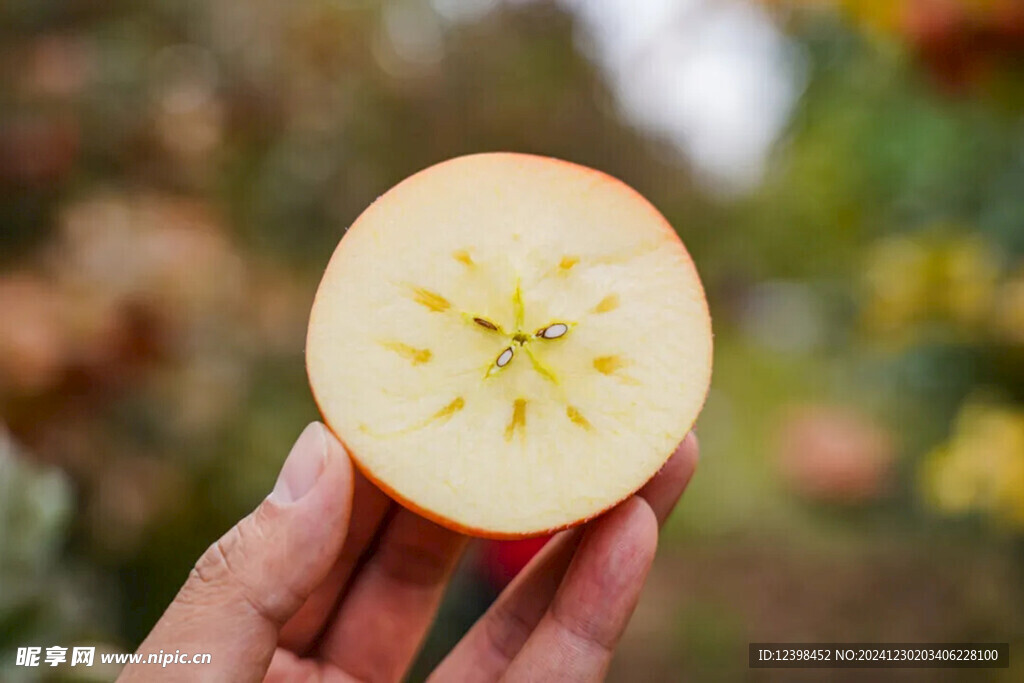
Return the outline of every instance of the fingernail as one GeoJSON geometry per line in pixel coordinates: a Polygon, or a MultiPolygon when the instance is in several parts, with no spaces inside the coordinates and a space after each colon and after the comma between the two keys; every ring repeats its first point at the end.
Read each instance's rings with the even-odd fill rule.
{"type": "Polygon", "coordinates": [[[327,449],[327,444],[324,428],[319,422],[312,422],[301,434],[288,455],[269,498],[279,503],[292,503],[298,501],[312,489],[324,468],[327,449]]]}

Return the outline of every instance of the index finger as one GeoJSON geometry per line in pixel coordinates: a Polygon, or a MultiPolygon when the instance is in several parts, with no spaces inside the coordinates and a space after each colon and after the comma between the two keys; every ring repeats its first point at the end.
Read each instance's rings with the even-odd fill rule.
{"type": "Polygon", "coordinates": [[[504,674],[510,680],[594,681],[603,679],[615,648],[635,607],[655,554],[658,532],[656,517],[652,509],[642,498],[632,497],[588,528],[549,609],[504,674]]]}
{"type": "Polygon", "coordinates": [[[304,655],[314,646],[317,638],[326,627],[328,619],[335,612],[337,604],[352,576],[393,505],[390,499],[362,475],[358,469],[354,468],[354,487],[351,519],[348,534],[341,552],[327,576],[294,616],[282,628],[278,645],[299,655],[304,655]]]}

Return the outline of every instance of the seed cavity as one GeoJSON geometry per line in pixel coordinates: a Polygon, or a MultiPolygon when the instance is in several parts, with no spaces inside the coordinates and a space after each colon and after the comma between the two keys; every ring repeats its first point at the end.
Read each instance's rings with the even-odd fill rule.
{"type": "Polygon", "coordinates": [[[451,306],[450,302],[439,294],[424,288],[415,286],[411,287],[413,300],[417,303],[435,312],[442,312],[448,310],[451,306]]]}
{"type": "Polygon", "coordinates": [[[494,331],[498,331],[498,326],[488,320],[478,317],[474,317],[473,322],[487,329],[494,331]]]}
{"type": "Polygon", "coordinates": [[[618,294],[610,294],[602,299],[592,310],[593,313],[601,314],[612,311],[618,308],[620,304],[620,300],[618,294]]]}
{"type": "Polygon", "coordinates": [[[396,341],[380,341],[381,346],[390,350],[407,359],[414,365],[420,365],[429,362],[432,357],[432,352],[428,349],[421,349],[396,341]]]}
{"type": "Polygon", "coordinates": [[[512,360],[514,353],[513,347],[507,347],[498,357],[495,363],[497,367],[502,368],[508,365],[508,363],[512,360]]]}
{"type": "Polygon", "coordinates": [[[514,400],[512,416],[504,432],[504,437],[506,441],[510,441],[518,428],[522,434],[525,430],[527,401],[522,398],[514,400]]]}
{"type": "Polygon", "coordinates": [[[592,425],[580,412],[576,407],[569,405],[566,409],[567,417],[575,424],[589,431],[593,429],[592,425]]]}
{"type": "Polygon", "coordinates": [[[466,266],[473,266],[474,262],[467,250],[458,250],[452,253],[453,258],[466,266]]]}
{"type": "Polygon", "coordinates": [[[563,271],[568,271],[574,267],[580,260],[578,256],[564,256],[559,263],[559,268],[563,271]]]}
{"type": "Polygon", "coordinates": [[[568,330],[568,326],[563,323],[555,323],[538,331],[535,336],[536,336],[546,339],[556,339],[565,335],[568,330]]]}
{"type": "Polygon", "coordinates": [[[593,367],[599,372],[605,375],[610,375],[625,367],[626,363],[621,357],[613,355],[595,358],[593,362],[593,367]]]}

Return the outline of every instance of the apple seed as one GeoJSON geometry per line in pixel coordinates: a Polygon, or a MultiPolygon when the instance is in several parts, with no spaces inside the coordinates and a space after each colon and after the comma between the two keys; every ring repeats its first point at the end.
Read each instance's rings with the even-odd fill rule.
{"type": "Polygon", "coordinates": [[[568,326],[563,323],[555,323],[536,332],[536,336],[546,339],[556,339],[565,335],[568,330],[568,326]]]}
{"type": "Polygon", "coordinates": [[[498,331],[498,327],[493,323],[483,318],[478,317],[474,317],[473,322],[487,329],[494,331],[498,331]]]}
{"type": "Polygon", "coordinates": [[[496,361],[496,367],[502,368],[506,366],[512,360],[514,352],[512,347],[508,347],[499,355],[496,361]]]}

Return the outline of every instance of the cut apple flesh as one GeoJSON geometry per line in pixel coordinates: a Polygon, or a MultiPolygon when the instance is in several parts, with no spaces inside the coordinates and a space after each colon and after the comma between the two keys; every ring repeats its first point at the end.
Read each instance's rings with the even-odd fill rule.
{"type": "Polygon", "coordinates": [[[326,423],[341,439],[364,474],[401,503],[446,526],[475,535],[506,539],[539,534],[587,520],[629,496],[658,471],[696,420],[710,383],[712,343],[709,314],[699,277],[679,238],[658,211],[631,188],[597,171],[561,161],[525,155],[497,153],[460,157],[424,170],[394,187],[366,210],[343,237],[329,264],[313,304],[307,340],[307,366],[312,389],[326,423]]]}

